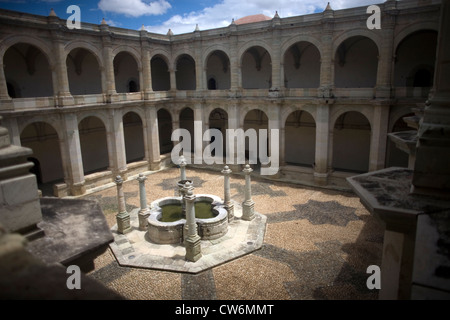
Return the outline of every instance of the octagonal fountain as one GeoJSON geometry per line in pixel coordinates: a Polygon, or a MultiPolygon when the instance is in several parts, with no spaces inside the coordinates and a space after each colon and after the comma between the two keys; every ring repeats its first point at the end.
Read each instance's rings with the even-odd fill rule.
{"type": "Polygon", "coordinates": [[[129,214],[126,210],[125,200],[122,183],[120,176],[116,178],[119,206],[119,211],[116,216],[117,224],[111,228],[114,236],[114,241],[110,246],[119,264],[123,266],[175,271],[180,272],[197,273],[228,261],[232,260],[261,248],[264,236],[266,224],[266,217],[254,211],[254,203],[251,198],[250,177],[251,169],[247,164],[243,172],[245,176],[245,200],[240,204],[231,200],[230,185],[230,177],[231,171],[228,166],[224,166],[224,199],[212,194],[194,194],[194,187],[191,180],[186,179],[185,169],[186,163],[180,156],[180,178],[178,182],[175,196],[171,196],[157,199],[147,206],[145,186],[146,177],[141,173],[137,179],[139,184],[140,208],[133,209],[129,214]]]}
{"type": "MultiPolygon", "coordinates": [[[[150,214],[148,218],[148,236],[151,241],[158,244],[171,244],[182,243],[186,237],[187,232],[186,223],[186,214],[183,210],[183,203],[184,201],[182,197],[167,197],[157,200],[151,203],[151,207],[150,214]]],[[[197,194],[194,202],[195,214],[195,218],[197,226],[198,234],[202,240],[212,240],[217,239],[225,235],[228,230],[228,213],[219,197],[207,194],[197,194]]]]}

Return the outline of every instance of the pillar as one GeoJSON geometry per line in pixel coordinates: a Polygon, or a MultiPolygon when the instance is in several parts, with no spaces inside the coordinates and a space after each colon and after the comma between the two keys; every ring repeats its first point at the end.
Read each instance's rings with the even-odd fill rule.
{"type": "Polygon", "coordinates": [[[369,162],[369,171],[373,171],[378,170],[384,168],[387,139],[388,126],[389,118],[389,105],[378,104],[373,107],[373,120],[371,124],[371,140],[369,162]]]}
{"type": "Polygon", "coordinates": [[[141,173],[140,173],[137,179],[139,183],[140,206],[140,209],[138,214],[139,220],[139,230],[143,231],[147,230],[147,219],[150,213],[149,209],[147,205],[147,200],[146,193],[145,182],[148,178],[141,173]]]}
{"type": "Polygon", "coordinates": [[[66,113],[63,117],[63,121],[65,129],[64,135],[65,137],[62,152],[62,158],[63,164],[69,175],[69,186],[71,195],[75,196],[84,194],[86,192],[84,176],[84,173],[81,150],[77,116],[72,113],[66,113]]]}
{"type": "Polygon", "coordinates": [[[243,171],[245,175],[245,188],[244,193],[245,199],[242,205],[243,211],[242,215],[242,219],[245,220],[250,221],[254,219],[254,203],[251,197],[251,181],[250,174],[254,170],[250,168],[249,164],[246,164],[244,169],[243,171]]]}
{"type": "Polygon", "coordinates": [[[74,105],[74,100],[70,92],[69,82],[68,77],[67,71],[66,56],[64,48],[65,44],[63,40],[59,39],[53,39],[53,43],[55,56],[56,60],[55,64],[56,76],[56,81],[52,82],[57,85],[57,88],[54,88],[54,95],[58,98],[57,105],[60,106],[74,105]]]}
{"type": "Polygon", "coordinates": [[[0,103],[1,107],[0,110],[6,110],[13,109],[13,107],[12,100],[8,93],[6,79],[4,71],[3,57],[1,57],[0,60],[0,103]]]}
{"type": "MultiPolygon", "coordinates": [[[[143,79],[141,91],[143,92],[143,96],[145,100],[149,100],[150,99],[153,92],[152,87],[151,69],[151,65],[150,52],[148,47],[147,44],[143,44],[142,47],[141,53],[142,57],[142,77],[143,79]]],[[[141,31],[141,36],[143,32],[147,32],[145,31],[141,31]]]]}
{"type": "Polygon", "coordinates": [[[146,141],[145,149],[146,157],[148,161],[150,170],[158,170],[160,165],[160,152],[158,124],[157,111],[153,105],[145,109],[145,114],[146,118],[143,123],[144,127],[144,131],[146,136],[146,141]]]}
{"type": "Polygon", "coordinates": [[[173,67],[169,69],[170,75],[170,91],[175,91],[177,90],[176,81],[176,69],[177,68],[173,67]]]}
{"type": "Polygon", "coordinates": [[[125,201],[123,189],[123,180],[120,175],[118,176],[117,176],[114,182],[115,182],[117,187],[118,207],[118,214],[116,215],[117,227],[117,231],[122,234],[123,234],[127,233],[131,231],[130,218],[129,214],[126,210],[126,206],[125,201]]]}
{"type": "Polygon", "coordinates": [[[127,168],[126,160],[125,143],[124,137],[123,122],[122,111],[115,109],[110,109],[110,126],[107,126],[108,145],[110,146],[108,149],[109,159],[111,168],[110,169],[114,175],[122,175],[126,172],[127,168]]]}
{"type": "Polygon", "coordinates": [[[322,104],[317,106],[316,121],[316,138],[315,155],[314,178],[315,182],[321,185],[327,184],[328,170],[329,144],[329,139],[330,135],[329,128],[329,120],[330,106],[327,104],[322,104]]]}
{"type": "Polygon", "coordinates": [[[182,154],[179,159],[180,161],[180,165],[179,163],[180,169],[180,181],[184,181],[187,180],[186,175],[186,173],[185,168],[187,164],[184,156],[182,154]]]}
{"type": "Polygon", "coordinates": [[[191,183],[187,182],[185,186],[185,192],[184,199],[186,202],[186,222],[188,229],[188,235],[185,240],[186,253],[185,257],[187,261],[195,262],[199,260],[202,256],[201,249],[201,239],[197,233],[197,227],[195,219],[195,209],[194,204],[196,196],[193,193],[193,187],[191,183]]]}
{"type": "Polygon", "coordinates": [[[328,98],[332,97],[332,90],[334,86],[333,71],[334,66],[333,63],[334,58],[333,56],[333,25],[334,23],[333,12],[330,8],[324,11],[324,18],[322,19],[323,27],[321,39],[322,47],[321,56],[320,79],[320,87],[318,91],[318,97],[324,98],[328,98]]]}
{"type": "Polygon", "coordinates": [[[228,213],[228,222],[232,222],[234,219],[234,205],[231,200],[230,185],[230,175],[232,172],[229,168],[228,166],[225,166],[223,170],[221,171],[224,176],[224,204],[226,209],[228,213]]]}
{"type": "Polygon", "coordinates": [[[203,117],[203,109],[201,104],[196,103],[194,107],[194,136],[190,138],[194,140],[194,164],[203,164],[203,151],[209,141],[203,141],[203,134],[205,131],[205,123],[203,117]],[[195,143],[196,139],[202,143],[195,143]]]}

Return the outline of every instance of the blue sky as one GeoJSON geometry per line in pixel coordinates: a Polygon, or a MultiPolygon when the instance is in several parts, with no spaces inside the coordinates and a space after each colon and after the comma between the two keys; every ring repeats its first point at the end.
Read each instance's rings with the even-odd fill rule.
{"type": "Polygon", "coordinates": [[[233,18],[238,19],[244,16],[261,13],[273,17],[277,10],[281,18],[318,12],[322,12],[329,1],[334,10],[381,3],[385,0],[278,0],[199,0],[195,1],[173,0],[35,0],[31,1],[23,0],[0,0],[0,8],[47,16],[52,8],[61,19],[68,18],[71,14],[67,13],[67,7],[71,5],[78,5],[81,10],[81,21],[90,23],[99,24],[104,17],[110,26],[139,30],[143,24],[148,31],[162,34],[166,34],[169,28],[176,34],[192,32],[197,24],[203,30],[228,26],[233,18]]]}

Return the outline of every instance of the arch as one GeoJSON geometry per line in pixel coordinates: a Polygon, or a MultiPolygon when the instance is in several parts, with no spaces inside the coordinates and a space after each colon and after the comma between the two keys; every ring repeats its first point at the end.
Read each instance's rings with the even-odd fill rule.
{"type": "Polygon", "coordinates": [[[2,63],[6,80],[8,92],[12,98],[27,98],[53,96],[53,74],[51,65],[46,54],[37,47],[31,44],[19,42],[12,45],[4,52],[2,63]]]}
{"type": "Polygon", "coordinates": [[[240,67],[242,64],[243,54],[249,49],[252,47],[261,47],[265,49],[269,54],[270,57],[272,61],[272,58],[273,54],[271,46],[269,44],[262,40],[252,40],[247,42],[240,47],[238,51],[239,63],[240,67]]]}
{"type": "Polygon", "coordinates": [[[272,85],[272,59],[269,51],[263,47],[259,46],[250,46],[240,57],[241,61],[240,66],[241,66],[242,88],[247,89],[269,89],[272,85]]]}
{"type": "Polygon", "coordinates": [[[285,146],[289,146],[285,151],[284,159],[287,164],[305,166],[310,168],[314,166],[315,160],[316,124],[313,115],[307,111],[299,109],[290,113],[286,118],[285,123],[284,121],[285,146]]]}
{"type": "Polygon", "coordinates": [[[306,42],[310,43],[315,46],[319,53],[321,58],[323,56],[323,52],[322,45],[321,41],[314,37],[306,35],[299,35],[294,37],[290,38],[284,42],[281,46],[280,53],[281,51],[281,56],[284,56],[287,51],[290,47],[296,43],[301,42],[306,42]]]}
{"type": "Polygon", "coordinates": [[[50,123],[41,121],[34,121],[28,123],[21,128],[20,140],[22,146],[30,148],[33,150],[32,160],[37,166],[32,169],[31,172],[36,174],[39,188],[41,189],[44,196],[53,196],[53,191],[52,187],[54,183],[64,181],[64,174],[60,144],[60,140],[57,131],[50,123]]]}
{"type": "Polygon", "coordinates": [[[88,115],[80,119],[78,126],[80,141],[80,145],[83,167],[85,175],[106,170],[109,166],[108,146],[107,139],[107,130],[105,124],[100,117],[88,115]]]}
{"type": "Polygon", "coordinates": [[[316,107],[313,105],[307,104],[305,105],[297,105],[287,106],[282,109],[281,113],[280,120],[282,124],[285,124],[287,119],[290,114],[296,111],[305,111],[311,115],[315,123],[317,121],[316,118],[316,107]]]}
{"type": "Polygon", "coordinates": [[[333,122],[332,137],[333,144],[332,147],[332,169],[339,171],[357,172],[360,173],[369,171],[370,142],[371,140],[371,126],[369,121],[363,113],[356,111],[348,111],[340,114],[338,118],[333,122]]]}
{"type": "Polygon", "coordinates": [[[426,87],[431,88],[432,86],[435,64],[438,33],[433,30],[417,30],[402,38],[402,41],[398,43],[395,49],[394,78],[394,86],[401,87],[426,87]],[[417,76],[424,71],[428,73],[427,79],[422,76],[419,80],[417,76]],[[416,44],[420,42],[420,46],[416,44]]]}
{"type": "Polygon", "coordinates": [[[113,61],[117,55],[121,53],[125,52],[131,55],[135,61],[137,65],[138,69],[142,69],[142,60],[140,52],[136,48],[128,46],[122,45],[118,47],[117,47],[112,50],[112,57],[113,61]]]}
{"type": "Polygon", "coordinates": [[[379,51],[377,43],[369,37],[358,35],[354,36],[348,37],[335,49],[334,62],[334,81],[335,87],[346,88],[354,88],[363,87],[361,88],[375,87],[377,79],[378,59],[379,51]]]}
{"type": "Polygon", "coordinates": [[[377,52],[380,52],[381,48],[382,39],[376,32],[370,31],[367,29],[357,29],[355,30],[351,30],[344,33],[343,33],[339,36],[333,40],[333,57],[335,56],[340,45],[347,40],[353,37],[357,37],[358,36],[367,38],[373,41],[377,48],[377,52]]]}
{"type": "Polygon", "coordinates": [[[115,85],[117,93],[121,93],[138,92],[140,87],[140,68],[139,66],[140,64],[133,53],[129,50],[118,52],[114,57],[113,62],[115,81],[115,85]]]}
{"type": "Polygon", "coordinates": [[[305,41],[299,41],[294,43],[283,52],[284,82],[284,86],[287,88],[316,88],[320,86],[321,58],[320,52],[315,44],[305,41]]]}
{"type": "MultiPolygon", "coordinates": [[[[252,140],[252,138],[245,138],[245,158],[248,159],[250,164],[256,164],[255,168],[257,171],[259,166],[260,166],[258,154],[252,156],[251,152],[250,154],[251,149],[259,153],[259,148],[261,148],[260,133],[261,129],[269,130],[269,119],[267,113],[257,108],[253,108],[247,112],[243,118],[243,129],[245,133],[247,130],[252,129],[256,131],[256,135],[254,138],[257,140],[252,140]],[[258,148],[258,150],[252,149],[256,145],[258,148]],[[254,158],[258,158],[256,162],[254,162],[254,158]]],[[[269,150],[269,136],[267,133],[266,150],[269,150]]]]}
{"type": "Polygon", "coordinates": [[[394,34],[393,45],[394,52],[396,52],[399,45],[403,40],[412,34],[417,33],[415,32],[426,30],[438,32],[439,28],[439,23],[440,22],[436,21],[434,22],[430,22],[414,23],[407,26],[400,31],[395,35],[394,34]]]}
{"type": "Polygon", "coordinates": [[[102,94],[101,59],[91,50],[84,47],[76,47],[67,54],[66,61],[67,71],[70,91],[72,95],[102,94]]]}
{"type": "Polygon", "coordinates": [[[151,61],[151,69],[152,87],[153,91],[169,91],[171,87],[170,78],[169,61],[167,57],[161,54],[157,54],[152,56],[151,61]]]}
{"type": "Polygon", "coordinates": [[[217,50],[210,52],[205,63],[206,69],[207,84],[208,90],[217,90],[215,89],[223,90],[230,89],[231,85],[231,79],[230,60],[228,55],[224,51],[220,50],[217,50]],[[212,80],[215,83],[211,83],[212,80]]]}
{"type": "Polygon", "coordinates": [[[69,42],[68,42],[64,48],[65,53],[66,57],[74,50],[77,49],[84,49],[90,52],[96,59],[100,69],[104,67],[104,65],[102,57],[102,50],[91,43],[87,41],[81,40],[74,40],[69,42]]]}
{"type": "Polygon", "coordinates": [[[143,123],[142,118],[139,114],[133,111],[128,111],[122,116],[124,134],[125,150],[126,158],[126,162],[129,163],[143,160],[145,156],[144,135],[143,123]]]}
{"type": "Polygon", "coordinates": [[[176,86],[177,90],[196,90],[196,64],[195,59],[190,55],[185,53],[178,56],[175,61],[175,66],[176,86]]]}
{"type": "Polygon", "coordinates": [[[171,139],[172,129],[172,118],[173,120],[171,113],[167,109],[163,108],[159,108],[157,112],[158,126],[159,138],[160,150],[160,154],[170,153],[173,147],[173,143],[171,139]]]}
{"type": "Polygon", "coordinates": [[[45,42],[36,37],[34,37],[23,35],[15,36],[17,35],[12,35],[5,38],[0,42],[0,56],[3,61],[3,57],[6,51],[12,46],[19,43],[26,43],[34,46],[40,50],[44,54],[52,69],[53,69],[55,59],[54,58],[51,45],[50,46],[45,42]]]}

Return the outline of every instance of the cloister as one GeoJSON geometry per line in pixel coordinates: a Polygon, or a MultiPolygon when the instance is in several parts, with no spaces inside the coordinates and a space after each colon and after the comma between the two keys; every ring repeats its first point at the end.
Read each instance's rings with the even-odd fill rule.
{"type": "Polygon", "coordinates": [[[276,13],[272,19],[246,24],[231,23],[228,27],[176,35],[163,35],[108,26],[104,21],[99,25],[82,23],[80,30],[69,30],[53,12],[47,17],[0,10],[0,113],[3,125],[9,129],[12,144],[33,148],[34,169],[39,183],[54,185],[51,193],[59,197],[84,194],[90,189],[111,182],[116,175],[131,176],[146,170],[156,170],[170,165],[171,133],[178,128],[184,128],[193,133],[193,121],[202,121],[204,129],[215,128],[225,133],[225,129],[280,129],[280,171],[269,179],[296,181],[312,185],[343,187],[347,176],[394,166],[408,167],[408,155],[395,148],[388,138],[388,133],[409,129],[402,118],[411,114],[416,106],[424,103],[433,84],[440,5],[439,1],[389,0],[380,4],[382,29],[367,30],[365,7],[334,11],[328,6],[323,12],[281,19],[276,13]]]}

